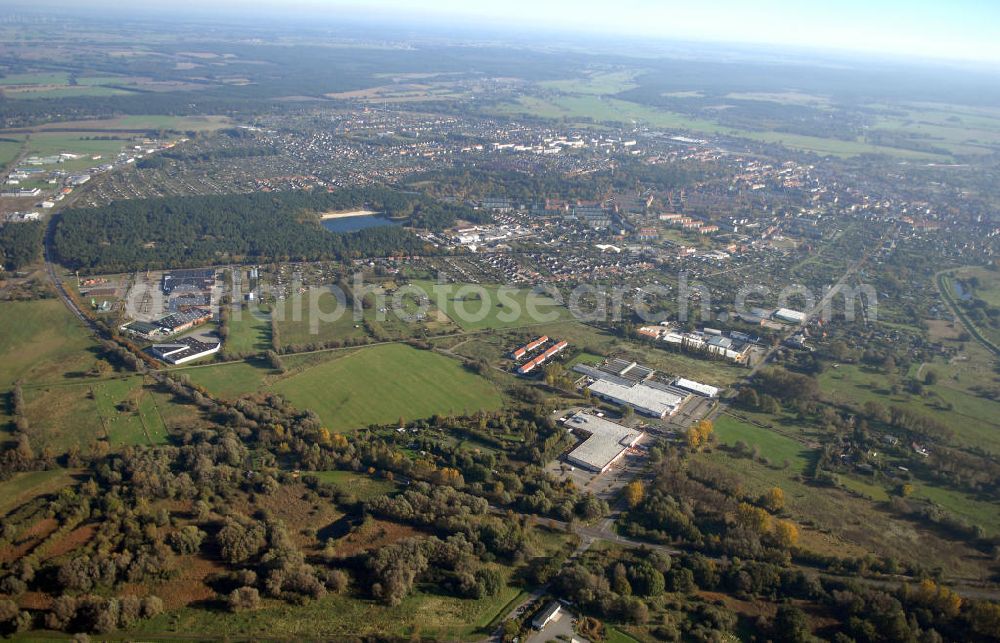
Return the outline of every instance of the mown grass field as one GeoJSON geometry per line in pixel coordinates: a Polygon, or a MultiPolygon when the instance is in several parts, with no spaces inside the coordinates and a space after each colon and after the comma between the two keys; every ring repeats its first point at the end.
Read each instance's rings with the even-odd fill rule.
{"type": "Polygon", "coordinates": [[[259,360],[228,363],[178,370],[211,392],[229,398],[259,390],[280,393],[298,408],[316,411],[330,430],[342,431],[395,421],[401,417],[407,420],[430,417],[435,414],[455,414],[501,408],[501,394],[491,382],[466,370],[458,361],[435,352],[418,350],[403,344],[385,344],[367,347],[282,357],[287,373],[281,375],[259,360]]]}
{"type": "Polygon", "coordinates": [[[264,385],[268,378],[279,374],[261,359],[250,359],[245,361],[228,362],[193,368],[182,368],[177,370],[189,377],[192,382],[203,387],[212,393],[228,399],[234,399],[242,395],[256,390],[264,385]]]}
{"type": "Polygon", "coordinates": [[[362,324],[354,320],[353,309],[346,307],[338,309],[338,303],[333,294],[324,293],[311,302],[308,297],[295,296],[277,304],[275,312],[281,345],[286,346],[294,345],[301,346],[332,341],[347,342],[366,338],[366,332],[362,324]],[[312,307],[324,314],[318,316],[310,312],[312,307]]]}
{"type": "Polygon", "coordinates": [[[798,441],[769,429],[760,427],[723,413],[715,420],[713,433],[720,444],[733,445],[739,441],[746,443],[751,449],[755,446],[759,448],[761,457],[767,458],[773,466],[782,467],[780,478],[785,477],[788,471],[795,473],[801,473],[805,471],[813,452],[798,441]],[[789,464],[788,470],[783,470],[786,460],[789,464]]]}
{"type": "Polygon", "coordinates": [[[502,402],[500,394],[490,382],[468,371],[457,361],[431,351],[421,351],[405,345],[389,344],[358,350],[344,357],[313,366],[275,383],[270,389],[283,395],[298,407],[315,411],[331,430],[346,430],[363,427],[373,423],[390,423],[401,417],[408,420],[428,417],[434,414],[459,414],[481,410],[497,410],[502,402]]]}
{"type": "Polygon", "coordinates": [[[238,313],[231,313],[229,324],[229,334],[223,346],[223,351],[229,354],[244,355],[264,352],[272,347],[270,322],[267,318],[253,314],[249,311],[243,310],[238,313]]]}

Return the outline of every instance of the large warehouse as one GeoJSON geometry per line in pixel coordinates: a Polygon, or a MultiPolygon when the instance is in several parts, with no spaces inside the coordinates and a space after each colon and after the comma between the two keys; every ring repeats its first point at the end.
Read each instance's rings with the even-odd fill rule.
{"type": "Polygon", "coordinates": [[[603,473],[631,447],[637,444],[644,436],[643,432],[583,412],[579,412],[566,420],[566,426],[574,430],[590,434],[583,442],[568,454],[567,458],[571,463],[593,472],[603,473]]]}
{"type": "Polygon", "coordinates": [[[687,397],[660,387],[651,386],[645,383],[637,383],[630,386],[610,379],[601,379],[592,383],[588,388],[593,394],[607,401],[620,405],[627,405],[633,408],[636,412],[644,415],[661,419],[675,414],[687,397]]]}
{"type": "Polygon", "coordinates": [[[176,365],[199,359],[218,352],[221,347],[221,342],[207,343],[192,337],[186,337],[171,343],[155,344],[151,347],[151,351],[155,357],[165,362],[176,365]]]}

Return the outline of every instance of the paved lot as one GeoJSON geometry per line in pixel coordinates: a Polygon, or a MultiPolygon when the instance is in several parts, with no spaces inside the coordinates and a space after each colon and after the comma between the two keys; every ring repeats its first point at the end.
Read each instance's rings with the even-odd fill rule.
{"type": "Polygon", "coordinates": [[[575,617],[573,614],[566,612],[564,608],[557,618],[552,621],[541,631],[534,632],[525,639],[526,643],[545,643],[549,641],[588,641],[574,633],[573,624],[575,617]]]}

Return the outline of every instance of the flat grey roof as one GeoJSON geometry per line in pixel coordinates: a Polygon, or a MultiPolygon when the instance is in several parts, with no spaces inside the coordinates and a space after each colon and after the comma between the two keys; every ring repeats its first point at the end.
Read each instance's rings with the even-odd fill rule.
{"type": "Polygon", "coordinates": [[[632,386],[627,386],[607,380],[599,380],[588,386],[592,392],[611,399],[620,404],[627,404],[631,406],[637,411],[658,417],[668,414],[672,414],[684,400],[682,396],[640,383],[632,386]]]}
{"type": "Polygon", "coordinates": [[[642,432],[583,412],[579,412],[566,420],[566,427],[590,433],[589,437],[569,454],[570,459],[596,471],[601,471],[627,448],[635,444],[643,436],[642,432]]]}

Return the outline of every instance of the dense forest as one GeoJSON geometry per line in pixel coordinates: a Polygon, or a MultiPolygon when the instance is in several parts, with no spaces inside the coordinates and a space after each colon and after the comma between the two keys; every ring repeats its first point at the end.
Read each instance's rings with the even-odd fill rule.
{"type": "Polygon", "coordinates": [[[395,226],[371,228],[348,234],[333,234],[322,228],[316,213],[333,210],[369,207],[416,226],[437,229],[453,224],[458,217],[482,220],[484,213],[458,206],[441,203],[423,195],[405,193],[383,188],[346,189],[332,193],[300,191],[264,194],[195,196],[123,201],[96,208],[66,210],[60,216],[54,238],[56,254],[66,266],[87,271],[116,271],[162,267],[175,267],[260,259],[279,260],[318,260],[426,252],[424,245],[414,234],[395,226]]]}
{"type": "Polygon", "coordinates": [[[0,227],[0,266],[10,270],[18,270],[36,260],[39,256],[44,230],[44,224],[38,220],[34,222],[14,223],[0,227]]]}

